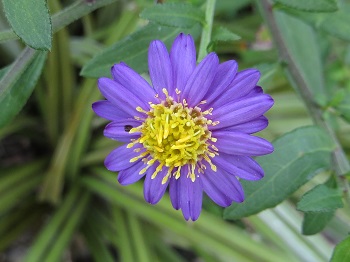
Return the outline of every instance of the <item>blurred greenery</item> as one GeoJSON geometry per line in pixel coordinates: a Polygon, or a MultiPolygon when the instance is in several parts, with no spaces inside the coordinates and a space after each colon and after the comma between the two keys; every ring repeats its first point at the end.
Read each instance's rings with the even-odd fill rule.
{"type": "Polygon", "coordinates": [[[350,115],[350,89],[349,0],[300,1],[236,0],[172,0],[164,1],[142,0],[48,0],[22,1],[1,0],[0,6],[0,261],[12,262],[17,261],[102,261],[269,261],[346,261],[350,244],[348,234],[350,223],[349,189],[350,115]],[[108,152],[122,144],[103,137],[103,128],[107,122],[95,116],[90,106],[93,102],[102,98],[96,84],[96,78],[109,75],[109,69],[115,63],[123,60],[147,79],[147,53],[149,42],[154,39],[161,39],[169,46],[179,32],[192,33],[200,53],[215,51],[222,61],[234,59],[238,61],[240,70],[251,67],[258,68],[262,74],[259,85],[275,99],[275,105],[268,113],[269,127],[258,135],[275,142],[277,153],[257,159],[266,171],[266,178],[258,182],[245,183],[247,201],[243,204],[235,204],[226,210],[217,206],[208,198],[204,198],[202,214],[197,222],[186,222],[180,212],[173,210],[168,194],[156,205],[152,206],[143,200],[142,181],[124,188],[117,183],[116,174],[105,169],[103,162],[108,152]],[[317,202],[321,196],[328,202],[317,202]],[[320,211],[321,205],[328,207],[320,211]]]}

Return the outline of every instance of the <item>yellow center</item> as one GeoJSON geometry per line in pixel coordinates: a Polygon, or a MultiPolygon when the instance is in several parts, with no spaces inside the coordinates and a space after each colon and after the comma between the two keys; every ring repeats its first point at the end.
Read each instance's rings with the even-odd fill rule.
{"type": "Polygon", "coordinates": [[[142,174],[157,161],[160,163],[152,177],[153,178],[161,171],[164,166],[168,168],[168,172],[161,183],[165,183],[172,174],[177,180],[180,176],[180,169],[187,165],[188,170],[188,176],[195,182],[195,169],[198,168],[198,173],[203,172],[205,165],[200,161],[204,160],[209,163],[212,169],[216,172],[216,166],[211,163],[211,158],[218,154],[217,149],[212,143],[216,142],[216,138],[211,137],[211,133],[208,129],[208,125],[213,125],[218,124],[206,118],[205,115],[211,114],[213,108],[203,112],[199,107],[192,108],[188,106],[185,100],[181,103],[174,101],[174,99],[168,95],[166,89],[162,89],[166,96],[165,100],[158,104],[150,103],[151,111],[145,111],[139,107],[135,109],[148,115],[141,126],[130,129],[129,133],[141,132],[140,138],[132,141],[128,146],[130,148],[139,142],[147,150],[129,161],[133,162],[141,159],[148,165],[139,173],[142,174]]]}

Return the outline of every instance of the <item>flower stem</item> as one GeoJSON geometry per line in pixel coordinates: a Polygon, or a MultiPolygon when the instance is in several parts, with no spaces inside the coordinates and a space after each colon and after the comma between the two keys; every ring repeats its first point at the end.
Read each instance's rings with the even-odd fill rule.
{"type": "Polygon", "coordinates": [[[323,113],[322,109],[318,107],[310,90],[302,75],[290,54],[276,21],[271,3],[267,0],[255,1],[260,7],[262,13],[273,38],[282,60],[286,62],[286,66],[291,76],[300,92],[300,94],[313,120],[313,122],[325,130],[329,135],[336,146],[332,156],[333,158],[333,165],[338,178],[338,183],[343,187],[346,201],[348,206],[350,207],[350,192],[347,190],[349,187],[347,180],[341,178],[350,171],[350,165],[346,155],[336,136],[334,131],[327,121],[322,117],[323,113]]]}
{"type": "Polygon", "coordinates": [[[211,40],[211,36],[213,21],[215,6],[216,0],[207,0],[206,6],[205,17],[206,23],[203,27],[200,44],[198,57],[197,61],[199,62],[204,58],[207,53],[207,48],[211,40]]]}

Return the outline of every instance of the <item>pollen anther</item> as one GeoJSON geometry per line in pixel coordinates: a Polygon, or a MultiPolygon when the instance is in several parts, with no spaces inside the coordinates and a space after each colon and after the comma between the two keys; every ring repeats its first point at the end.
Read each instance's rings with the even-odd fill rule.
{"type": "MultiPolygon", "coordinates": [[[[151,177],[153,179],[162,172],[163,168],[167,168],[166,174],[163,173],[162,184],[166,183],[172,175],[177,180],[181,175],[181,170],[185,165],[188,172],[186,176],[194,182],[199,173],[203,173],[205,166],[202,161],[207,162],[212,170],[216,171],[216,166],[211,162],[211,158],[215,157],[217,149],[213,144],[218,140],[210,135],[213,135],[207,126],[219,124],[206,118],[205,115],[211,114],[212,108],[202,112],[198,106],[193,108],[188,106],[187,102],[184,98],[181,102],[176,102],[173,97],[169,96],[168,92],[164,87],[163,92],[167,98],[158,104],[150,103],[150,110],[146,111],[139,107],[135,108],[139,112],[145,113],[147,117],[141,125],[130,130],[130,133],[141,132],[140,138],[129,143],[126,147],[130,148],[138,144],[142,144],[145,150],[138,156],[131,159],[130,162],[134,162],[141,158],[147,166],[138,173],[144,174],[150,166],[157,165],[157,166],[151,177]]],[[[176,95],[180,94],[180,90],[175,90],[176,95]]],[[[199,105],[204,103],[207,101],[202,101],[199,105]]]]}

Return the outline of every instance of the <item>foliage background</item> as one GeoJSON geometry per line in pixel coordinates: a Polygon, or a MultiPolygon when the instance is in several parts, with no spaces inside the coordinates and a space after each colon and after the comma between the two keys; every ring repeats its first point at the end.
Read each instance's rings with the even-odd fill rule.
{"type": "Polygon", "coordinates": [[[0,253],[0,261],[171,261],[311,261],[347,261],[350,244],[349,182],[350,60],[350,19],[348,15],[350,2],[345,0],[273,0],[224,0],[158,1],[164,4],[148,0],[68,0],[64,1],[52,0],[2,0],[0,18],[0,253]],[[122,188],[116,181],[116,174],[107,171],[102,164],[105,156],[120,144],[102,137],[105,121],[96,117],[91,110],[91,103],[101,98],[96,85],[96,78],[109,75],[110,66],[122,60],[147,77],[147,51],[150,40],[161,39],[169,45],[179,32],[191,33],[196,40],[199,60],[209,51],[217,52],[221,60],[237,59],[241,70],[250,67],[261,69],[262,77],[259,84],[275,98],[275,106],[268,113],[270,126],[259,135],[274,141],[275,153],[257,159],[267,174],[260,182],[243,182],[246,194],[246,201],[223,210],[205,197],[202,215],[197,222],[185,222],[180,212],[173,210],[167,195],[154,207],[143,201],[142,182],[122,188]]]}

